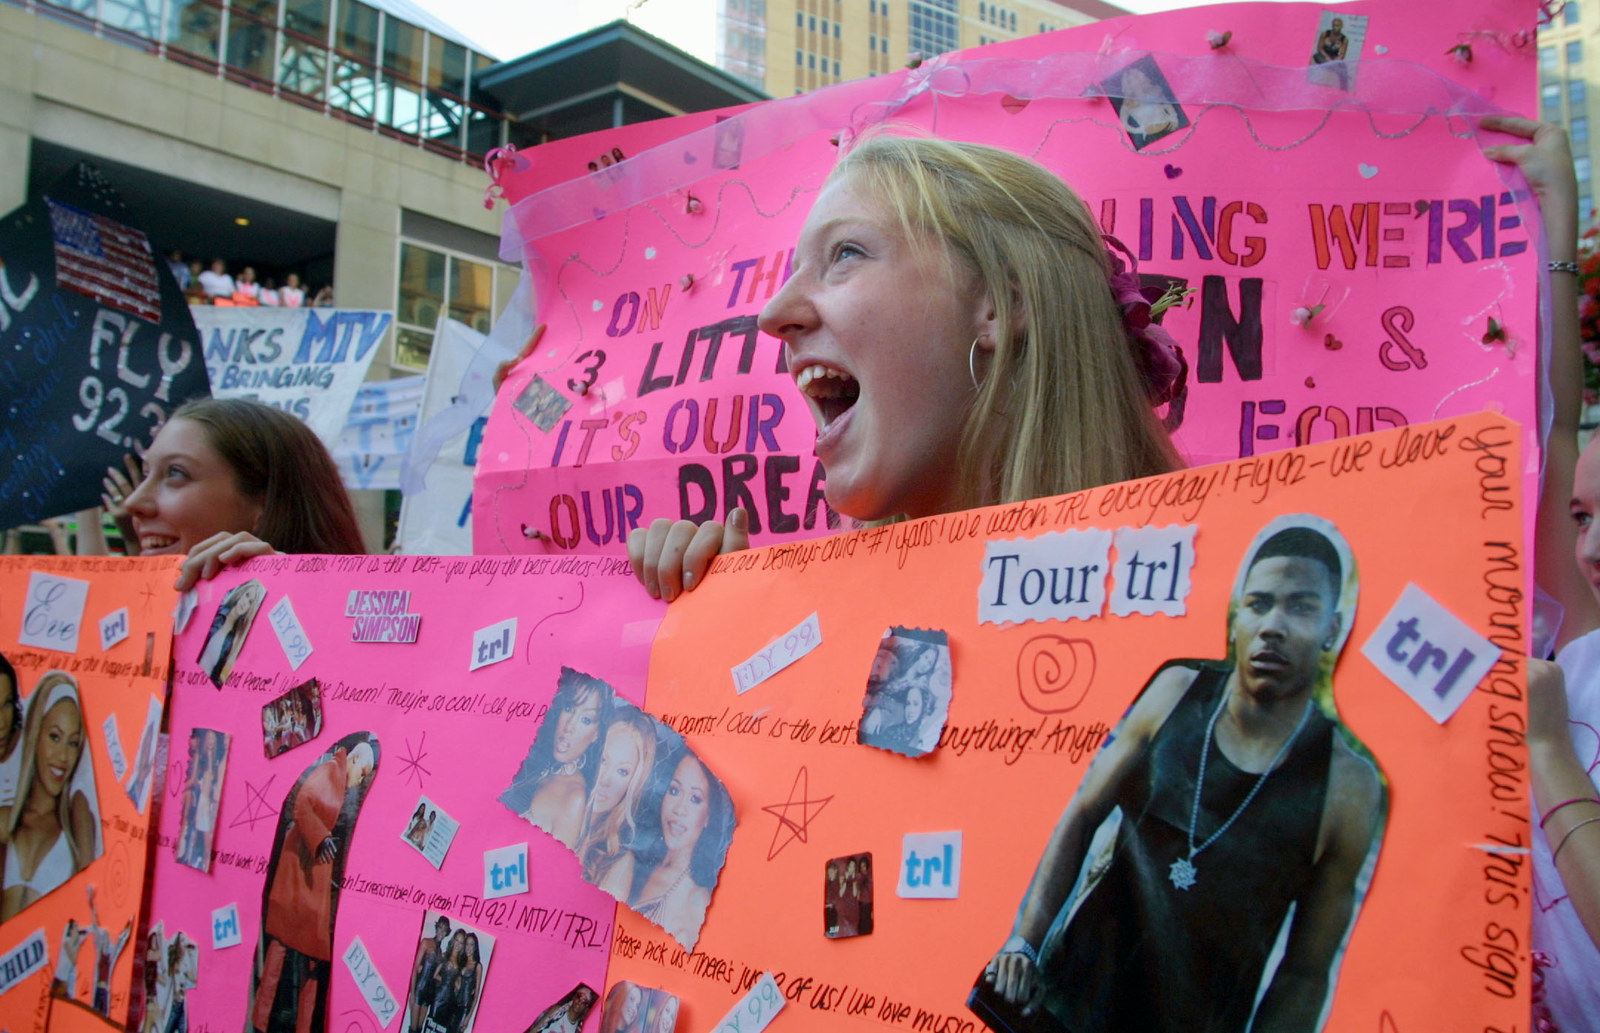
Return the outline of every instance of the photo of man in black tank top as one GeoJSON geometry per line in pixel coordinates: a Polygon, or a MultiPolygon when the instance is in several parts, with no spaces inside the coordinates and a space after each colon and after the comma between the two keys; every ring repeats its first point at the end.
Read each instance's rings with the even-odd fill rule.
{"type": "Polygon", "coordinates": [[[1357,580],[1348,548],[1331,523],[1299,514],[1274,520],[1258,535],[1242,564],[1230,607],[1226,660],[1171,660],[1159,668],[1090,765],[1045,848],[1008,939],[982,973],[969,1003],[988,1026],[1005,1031],[1243,1033],[1248,1030],[1317,1031],[1323,1024],[1344,945],[1368,882],[1386,819],[1388,794],[1379,767],[1334,711],[1331,676],[1354,614],[1357,580]]]}

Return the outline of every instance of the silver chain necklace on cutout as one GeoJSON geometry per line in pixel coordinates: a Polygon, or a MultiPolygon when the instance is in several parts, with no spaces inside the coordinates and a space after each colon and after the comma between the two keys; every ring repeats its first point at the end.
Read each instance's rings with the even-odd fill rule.
{"type": "Polygon", "coordinates": [[[1203,744],[1187,835],[1189,848],[1187,857],[1179,857],[1170,865],[1169,878],[1176,889],[1187,890],[1196,883],[1197,873],[1194,858],[1221,838],[1255,797],[1268,777],[1273,772],[1303,728],[1315,703],[1309,699],[1299,722],[1292,733],[1286,738],[1267,767],[1258,778],[1247,795],[1223,824],[1199,846],[1195,844],[1195,834],[1210,746],[1217,721],[1230,695],[1225,691],[1220,702],[1209,720],[1203,744]]]}

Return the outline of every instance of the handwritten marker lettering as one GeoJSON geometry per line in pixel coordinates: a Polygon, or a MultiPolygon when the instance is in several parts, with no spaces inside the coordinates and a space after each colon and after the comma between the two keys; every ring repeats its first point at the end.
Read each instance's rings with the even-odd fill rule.
{"type": "Polygon", "coordinates": [[[365,1001],[382,1027],[387,1029],[399,1010],[399,1005],[375,967],[361,939],[357,936],[352,941],[342,958],[365,1001]]]}
{"type": "Polygon", "coordinates": [[[298,670],[312,653],[313,649],[288,596],[284,596],[271,609],[267,615],[292,669],[298,670]]]}
{"type": "Polygon", "coordinates": [[[18,640],[19,644],[66,652],[77,652],[79,633],[89,589],[89,581],[54,576],[33,570],[30,574],[27,593],[22,606],[22,619],[18,640]]]}
{"type": "Polygon", "coordinates": [[[782,991],[770,972],[764,972],[749,992],[713,1029],[713,1033],[760,1033],[786,1004],[782,991]]]}
{"type": "Polygon", "coordinates": [[[813,613],[792,630],[776,639],[749,659],[731,670],[737,693],[743,693],[762,683],[809,653],[821,644],[822,638],[817,614],[813,613]]]}

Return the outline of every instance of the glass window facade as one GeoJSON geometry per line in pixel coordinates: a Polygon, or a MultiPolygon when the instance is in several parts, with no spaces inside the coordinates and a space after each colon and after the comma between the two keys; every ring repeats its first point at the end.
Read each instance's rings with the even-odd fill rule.
{"type": "Polygon", "coordinates": [[[1574,40],[1566,44],[1566,59],[1569,66],[1581,65],[1583,60],[1583,44],[1581,40],[1574,40]]]}
{"type": "Polygon", "coordinates": [[[910,0],[909,5],[910,18],[909,49],[920,54],[925,58],[957,49],[959,45],[957,14],[957,0],[910,0]]]}
{"type": "Polygon", "coordinates": [[[155,42],[161,36],[162,0],[101,0],[101,20],[108,28],[155,42]]]}
{"type": "MultiPolygon", "coordinates": [[[[162,57],[225,75],[228,79],[423,146],[450,157],[475,163],[506,138],[508,122],[495,99],[475,88],[475,76],[495,63],[493,59],[392,16],[365,0],[51,0],[55,16],[130,42],[146,39],[162,57]]],[[[766,16],[763,0],[730,0],[759,20],[766,16]]]]}
{"type": "Polygon", "coordinates": [[[402,241],[400,254],[395,347],[395,364],[416,368],[426,368],[438,320],[442,314],[463,323],[484,334],[491,330],[495,309],[494,267],[490,264],[460,255],[409,241],[402,241]]]}

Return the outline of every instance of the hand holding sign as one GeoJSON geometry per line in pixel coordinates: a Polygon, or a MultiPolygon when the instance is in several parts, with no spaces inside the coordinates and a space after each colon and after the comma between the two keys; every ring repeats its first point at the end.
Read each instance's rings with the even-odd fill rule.
{"type": "Polygon", "coordinates": [[[731,510],[727,525],[714,520],[697,525],[689,521],[658,519],[647,528],[635,528],[628,536],[629,558],[636,575],[652,597],[670,602],[683,592],[692,590],[698,584],[717,555],[740,551],[749,548],[748,514],[742,506],[731,510]]]}

